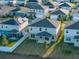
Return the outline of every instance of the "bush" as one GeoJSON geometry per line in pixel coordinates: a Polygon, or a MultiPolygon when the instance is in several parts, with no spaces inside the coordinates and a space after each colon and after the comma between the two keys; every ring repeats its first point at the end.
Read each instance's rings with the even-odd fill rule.
{"type": "Polygon", "coordinates": [[[63,49],[62,53],[67,54],[68,54],[68,55],[72,53],[72,51],[68,49],[63,49]]]}

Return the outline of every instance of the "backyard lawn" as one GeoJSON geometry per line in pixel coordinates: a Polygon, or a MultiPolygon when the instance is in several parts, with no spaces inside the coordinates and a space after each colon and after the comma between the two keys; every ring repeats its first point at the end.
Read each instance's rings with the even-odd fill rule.
{"type": "MultiPolygon", "coordinates": [[[[31,40],[27,40],[27,39],[18,47],[17,47],[13,53],[26,55],[40,55],[40,56],[47,51],[48,48],[47,47],[46,49],[44,44],[39,44],[35,42],[37,41],[31,40]]],[[[51,46],[50,44],[49,47],[51,46]]]]}
{"type": "Polygon", "coordinates": [[[49,57],[53,58],[52,57],[54,58],[61,59],[79,59],[79,48],[74,47],[72,44],[66,44],[62,43],[54,52],[55,53],[52,53],[49,57]]]}

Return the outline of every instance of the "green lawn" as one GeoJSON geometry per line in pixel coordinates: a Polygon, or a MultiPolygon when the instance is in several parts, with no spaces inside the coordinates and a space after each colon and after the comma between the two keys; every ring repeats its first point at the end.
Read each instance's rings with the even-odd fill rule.
{"type": "MultiPolygon", "coordinates": [[[[35,42],[37,41],[31,40],[27,40],[27,39],[18,47],[17,48],[13,53],[21,54],[28,55],[40,55],[40,56],[47,51],[48,48],[47,47],[46,49],[44,44],[39,44],[35,42]]],[[[51,45],[52,44],[48,45],[51,46],[51,45]]]]}
{"type": "Polygon", "coordinates": [[[50,57],[62,59],[79,59],[79,48],[74,47],[72,44],[65,44],[64,43],[60,44],[60,46],[54,51],[55,52],[51,54],[50,57]]]}

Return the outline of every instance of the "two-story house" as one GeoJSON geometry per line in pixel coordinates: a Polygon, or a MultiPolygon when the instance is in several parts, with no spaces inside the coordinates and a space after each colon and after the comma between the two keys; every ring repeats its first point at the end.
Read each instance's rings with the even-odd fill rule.
{"type": "Polygon", "coordinates": [[[42,43],[47,42],[48,44],[52,42],[56,41],[59,33],[60,27],[60,22],[52,21],[51,21],[47,19],[39,19],[41,20],[37,20],[28,26],[29,31],[30,35],[30,39],[35,40],[39,43],[42,43]]]}
{"type": "Polygon", "coordinates": [[[67,18],[70,12],[68,11],[70,10],[60,9],[55,9],[57,10],[53,11],[50,17],[50,19],[56,20],[60,19],[60,16],[66,17],[67,18]]]}
{"type": "Polygon", "coordinates": [[[8,38],[17,38],[16,40],[18,39],[18,37],[22,36],[23,34],[22,30],[28,26],[28,19],[26,17],[16,17],[17,18],[5,19],[3,20],[3,18],[2,19],[0,19],[0,36],[3,35],[7,36],[8,38]],[[2,20],[3,20],[3,21],[2,20]]]}
{"type": "Polygon", "coordinates": [[[73,4],[66,2],[62,3],[59,5],[59,8],[70,10],[72,10],[73,4]]]}
{"type": "Polygon", "coordinates": [[[55,0],[60,3],[61,2],[79,2],[79,0],[55,0]]]}
{"type": "Polygon", "coordinates": [[[28,12],[35,15],[37,18],[41,18],[44,17],[44,12],[45,12],[43,7],[40,5],[36,3],[34,4],[35,3],[31,3],[26,5],[29,10],[28,12]]]}
{"type": "Polygon", "coordinates": [[[5,5],[7,5],[12,6],[14,1],[15,0],[4,0],[5,5]]]}
{"type": "Polygon", "coordinates": [[[23,6],[28,2],[26,0],[16,0],[16,6],[23,6]]]}
{"type": "Polygon", "coordinates": [[[49,2],[48,2],[45,4],[43,5],[48,7],[48,11],[54,11],[56,9],[53,3],[49,2]]]}
{"type": "Polygon", "coordinates": [[[27,3],[34,3],[32,4],[38,3],[38,0],[28,0],[27,3]]]}
{"type": "Polygon", "coordinates": [[[79,47],[79,29],[78,24],[79,26],[79,21],[75,22],[71,21],[71,22],[68,23],[70,24],[66,24],[64,32],[64,42],[67,43],[71,43],[75,45],[73,46],[79,47]]]}

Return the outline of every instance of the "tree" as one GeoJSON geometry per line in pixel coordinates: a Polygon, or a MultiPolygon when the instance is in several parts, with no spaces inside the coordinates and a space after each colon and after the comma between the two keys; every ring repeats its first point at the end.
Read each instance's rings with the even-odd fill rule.
{"type": "Polygon", "coordinates": [[[0,45],[2,45],[2,36],[0,36],[0,45]]]}
{"type": "Polygon", "coordinates": [[[49,40],[46,36],[44,44],[45,48],[48,48],[48,40],[49,40]]]}
{"type": "Polygon", "coordinates": [[[72,11],[69,11],[71,12],[67,15],[69,16],[68,19],[71,20],[72,20],[72,11]]]}
{"type": "Polygon", "coordinates": [[[2,37],[2,45],[8,45],[8,41],[6,36],[4,34],[2,37]]]}

